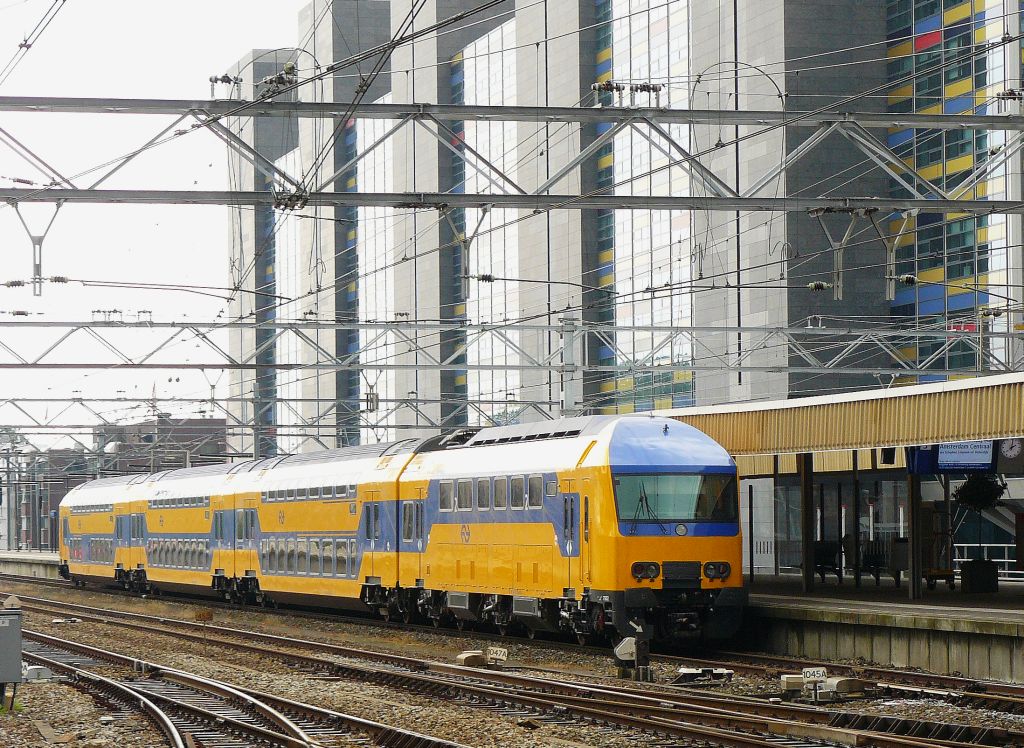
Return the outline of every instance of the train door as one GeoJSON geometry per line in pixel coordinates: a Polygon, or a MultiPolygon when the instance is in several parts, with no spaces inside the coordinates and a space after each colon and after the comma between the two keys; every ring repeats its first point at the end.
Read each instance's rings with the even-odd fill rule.
{"type": "Polygon", "coordinates": [[[566,579],[564,587],[574,589],[578,586],[579,568],[579,548],[577,536],[578,496],[574,492],[576,479],[564,479],[561,481],[562,487],[562,541],[563,545],[561,552],[566,556],[566,579]]]}
{"type": "Polygon", "coordinates": [[[365,582],[383,583],[383,560],[385,553],[385,541],[383,529],[383,509],[379,491],[369,489],[364,506],[364,513],[362,525],[362,541],[364,548],[364,554],[362,574],[365,582]]]}
{"type": "Polygon", "coordinates": [[[114,512],[115,524],[114,531],[116,548],[115,553],[115,567],[127,570],[133,569],[130,550],[131,536],[131,517],[130,508],[127,503],[114,504],[114,512]]]}
{"type": "Polygon", "coordinates": [[[399,559],[401,571],[401,583],[406,586],[421,586],[423,578],[423,554],[425,547],[424,529],[425,489],[417,489],[418,496],[417,500],[404,500],[399,503],[399,559]]]}
{"type": "Polygon", "coordinates": [[[256,550],[256,532],[257,512],[256,508],[257,500],[253,498],[247,498],[238,502],[235,512],[235,574],[239,577],[256,575],[258,568],[258,562],[256,550]]]}
{"type": "Polygon", "coordinates": [[[211,496],[212,523],[213,553],[212,563],[213,575],[234,576],[234,557],[235,517],[233,508],[221,497],[211,496]]]}
{"type": "Polygon", "coordinates": [[[145,558],[144,547],[145,541],[144,536],[145,514],[141,512],[133,512],[130,516],[129,527],[130,547],[128,564],[124,565],[126,569],[138,569],[144,566],[145,558]]]}
{"type": "Polygon", "coordinates": [[[582,489],[579,494],[581,503],[580,510],[580,530],[579,534],[580,544],[580,562],[579,566],[581,586],[588,588],[591,584],[591,541],[591,480],[585,477],[582,481],[582,489]]]}

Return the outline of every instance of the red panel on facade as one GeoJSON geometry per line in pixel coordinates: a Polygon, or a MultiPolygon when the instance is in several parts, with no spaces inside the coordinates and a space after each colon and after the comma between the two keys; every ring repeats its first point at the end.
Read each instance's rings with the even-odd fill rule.
{"type": "Polygon", "coordinates": [[[923,51],[937,44],[941,41],[941,30],[937,30],[935,31],[920,35],[915,38],[914,45],[915,51],[923,51]]]}

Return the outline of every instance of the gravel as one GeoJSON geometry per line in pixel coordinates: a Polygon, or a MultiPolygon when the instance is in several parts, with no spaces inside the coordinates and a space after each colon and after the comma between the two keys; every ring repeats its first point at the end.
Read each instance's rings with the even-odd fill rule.
{"type": "MultiPolygon", "coordinates": [[[[320,679],[308,673],[300,673],[272,658],[246,655],[211,644],[183,646],[166,638],[129,631],[119,632],[115,644],[107,627],[80,624],[73,635],[65,628],[51,632],[136,655],[144,651],[146,658],[223,680],[475,746],[524,745],[631,745],[626,733],[601,733],[588,726],[574,727],[542,723],[536,730],[518,725],[524,717],[509,717],[476,707],[413,694],[406,691],[345,680],[320,679]]],[[[250,608],[212,609],[215,624],[362,649],[450,662],[463,650],[487,648],[494,640],[450,631],[403,630],[365,623],[301,616],[250,608]]],[[[582,682],[618,682],[610,656],[573,649],[556,650],[522,639],[507,639],[500,644],[509,650],[509,663],[532,675],[582,682]]],[[[1024,717],[958,705],[935,699],[897,699],[883,698],[830,705],[833,709],[936,721],[1024,730],[1024,717]]],[[[204,604],[168,599],[140,599],[79,590],[24,586],[23,594],[192,621],[196,612],[212,610],[204,604]]],[[[729,684],[697,687],[704,693],[766,697],[779,695],[778,676],[737,673],[729,684]]],[[[661,684],[674,678],[676,666],[655,661],[654,670],[661,684]]]]}
{"type": "Polygon", "coordinates": [[[61,682],[33,682],[24,684],[18,689],[16,710],[13,715],[0,714],[0,743],[6,748],[28,748],[51,747],[60,743],[50,742],[44,735],[50,731],[60,738],[70,738],[64,745],[74,748],[149,748],[166,744],[163,735],[154,729],[145,717],[131,713],[124,713],[96,703],[91,696],[61,682]],[[102,724],[99,719],[104,716],[115,716],[110,724],[102,724]]]}

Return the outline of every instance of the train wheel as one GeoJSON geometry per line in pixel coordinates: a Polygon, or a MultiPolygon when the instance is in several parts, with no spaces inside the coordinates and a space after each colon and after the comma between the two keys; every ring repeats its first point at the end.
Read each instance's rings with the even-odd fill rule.
{"type": "Polygon", "coordinates": [[[465,626],[466,625],[464,620],[460,618],[456,618],[456,626],[457,630],[462,631],[464,630],[465,626]]]}
{"type": "Polygon", "coordinates": [[[500,636],[505,637],[509,635],[509,624],[498,624],[497,629],[500,636]]]}
{"type": "Polygon", "coordinates": [[[580,646],[587,646],[592,643],[592,639],[591,635],[583,633],[577,633],[576,636],[577,641],[580,646]]]}
{"type": "Polygon", "coordinates": [[[527,627],[526,631],[526,635],[529,640],[533,640],[536,639],[537,633],[535,629],[527,627]]]}
{"type": "Polygon", "coordinates": [[[430,620],[432,625],[435,629],[439,629],[441,625],[441,622],[439,617],[432,617],[430,620]]]}

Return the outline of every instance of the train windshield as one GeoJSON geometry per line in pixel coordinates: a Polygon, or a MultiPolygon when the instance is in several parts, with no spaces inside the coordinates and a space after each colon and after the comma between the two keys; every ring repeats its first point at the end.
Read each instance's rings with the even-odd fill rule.
{"type": "Polygon", "coordinates": [[[633,474],[616,476],[613,480],[619,520],[642,522],[684,522],[691,521],[736,522],[738,517],[736,477],[728,474],[633,474]]]}

